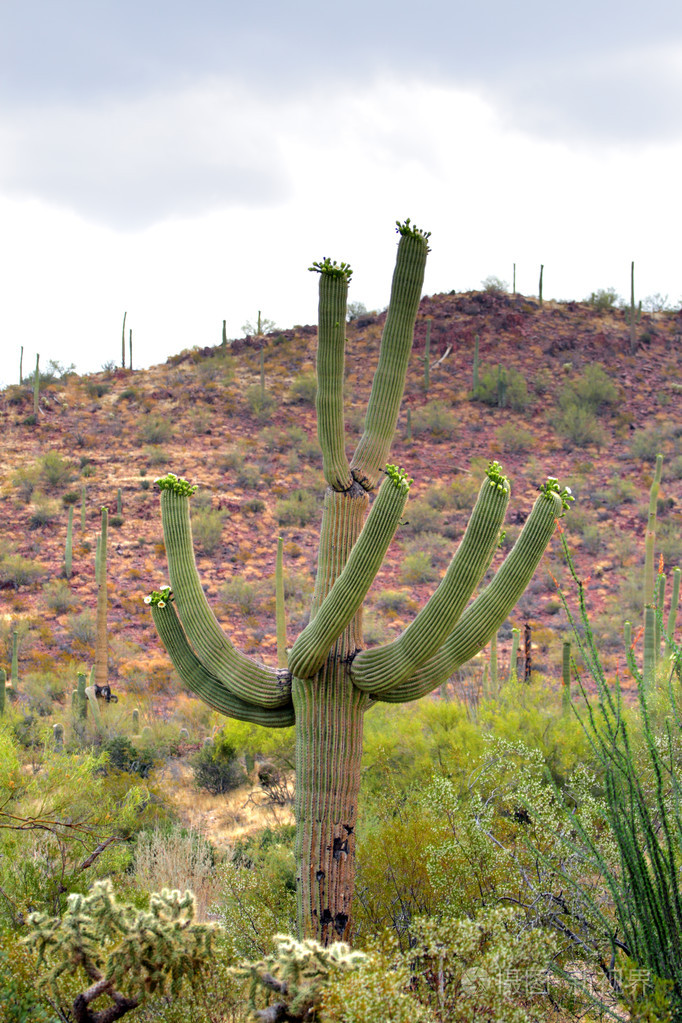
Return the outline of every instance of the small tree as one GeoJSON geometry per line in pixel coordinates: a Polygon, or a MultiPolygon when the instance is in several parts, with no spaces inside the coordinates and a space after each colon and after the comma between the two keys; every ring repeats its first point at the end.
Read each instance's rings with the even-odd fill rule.
{"type": "Polygon", "coordinates": [[[553,477],[544,485],[518,541],[488,587],[467,607],[497,548],[511,487],[496,462],[490,465],[465,534],[438,589],[410,626],[393,643],[364,651],[361,606],[405,510],[411,479],[387,461],[401,402],[426,263],[429,235],[407,222],[397,225],[400,238],[390,300],[363,433],[350,464],[344,448],[343,392],[345,327],[350,266],[325,259],[310,268],[320,273],[317,414],[324,473],[328,486],[324,499],[316,581],[309,623],[291,648],[287,668],[274,669],[258,664],[236,650],[221,630],[206,599],[194,561],[189,505],[195,487],[171,474],[159,480],[163,526],[171,585],[147,597],[159,635],[181,677],[192,691],[221,713],[272,727],[296,726],[296,847],[299,934],[328,943],[350,935],[355,869],[355,843],[364,715],[377,701],[408,702],[430,693],[489,642],[521,596],[538,563],[569,497],[553,477]],[[380,487],[369,512],[369,494],[380,487]]]}

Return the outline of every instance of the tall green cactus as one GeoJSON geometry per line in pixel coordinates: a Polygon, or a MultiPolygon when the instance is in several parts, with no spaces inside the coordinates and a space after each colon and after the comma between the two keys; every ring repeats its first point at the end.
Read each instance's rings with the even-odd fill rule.
{"type": "Polygon", "coordinates": [[[101,532],[97,541],[96,568],[97,601],[96,622],[95,657],[95,668],[94,679],[97,685],[106,687],[108,678],[108,644],[107,621],[107,537],[108,515],[107,509],[103,506],[101,516],[101,532]]]}
{"type": "Polygon", "coordinates": [[[38,416],[39,408],[40,377],[39,370],[39,353],[36,356],[36,363],[33,387],[33,414],[36,418],[38,416]]]}
{"type": "Polygon", "coordinates": [[[6,673],[4,669],[0,668],[0,717],[4,715],[6,692],[6,673]]]}
{"type": "Polygon", "coordinates": [[[86,675],[80,671],[77,675],[77,689],[72,692],[72,715],[76,721],[84,721],[87,716],[87,711],[88,701],[86,691],[86,675]]]}
{"type": "Polygon", "coordinates": [[[67,580],[71,578],[72,572],[72,549],[73,527],[73,505],[70,505],[68,511],[67,532],[65,548],[64,571],[64,575],[67,580]]]}
{"type": "Polygon", "coordinates": [[[122,337],[121,360],[121,367],[125,370],[125,327],[127,314],[127,310],[124,314],[122,328],[122,337]]]}
{"type": "Polygon", "coordinates": [[[296,724],[296,847],[299,932],[327,943],[350,935],[355,869],[355,845],[364,713],[378,702],[409,702],[432,692],[491,641],[528,584],[570,496],[552,477],[544,485],[514,547],[487,587],[470,602],[496,551],[511,487],[496,462],[489,466],[467,528],[445,576],[427,604],[397,640],[375,649],[363,649],[362,604],[403,514],[411,481],[397,467],[387,464],[402,397],[428,250],[428,234],[407,222],[398,225],[400,237],[389,306],[362,437],[350,464],[345,454],[342,398],[343,378],[343,338],[350,267],[326,259],[310,267],[320,273],[320,324],[318,344],[318,431],[326,480],[316,578],[309,623],[291,647],[287,668],[266,668],[237,651],[219,626],[204,593],[194,559],[189,506],[195,487],[171,473],[158,481],[170,583],[146,597],[159,635],[176,669],[190,689],[222,714],[274,727],[296,724]],[[371,506],[369,495],[383,481],[371,506]]]}

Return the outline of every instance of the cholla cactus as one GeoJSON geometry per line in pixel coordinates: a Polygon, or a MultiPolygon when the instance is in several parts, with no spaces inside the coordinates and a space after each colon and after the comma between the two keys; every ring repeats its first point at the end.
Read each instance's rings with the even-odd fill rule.
{"type": "Polygon", "coordinates": [[[353,951],[344,942],[336,942],[327,947],[312,939],[299,942],[289,935],[274,935],[276,952],[265,960],[233,970],[236,975],[250,977],[249,1007],[263,1023],[276,1023],[281,1020],[295,1022],[310,1020],[316,1017],[324,987],[331,978],[341,973],[355,969],[367,959],[363,952],[353,951]],[[258,1008],[259,995],[265,994],[266,1007],[258,1008]],[[276,1001],[269,1001],[274,993],[276,1001]]]}
{"type": "Polygon", "coordinates": [[[31,934],[24,940],[38,951],[38,967],[53,964],[46,980],[53,990],[62,975],[82,970],[90,984],[73,1002],[73,1017],[77,1023],[111,1023],[136,1007],[149,995],[178,994],[184,981],[195,984],[211,956],[215,925],[194,923],[195,907],[193,893],[166,890],[152,895],[148,911],[117,902],[110,880],[96,882],[88,896],[79,893],[68,896],[66,913],[59,919],[35,912],[28,917],[31,934]],[[101,996],[108,996],[113,1004],[98,1010],[90,1007],[101,996]]]}
{"type": "Polygon", "coordinates": [[[351,268],[325,258],[310,268],[320,273],[317,373],[318,432],[328,487],[324,496],[317,574],[309,623],[290,649],[287,668],[264,667],[237,651],[221,629],[206,599],[194,560],[189,502],[196,487],[170,473],[158,481],[170,583],[145,598],[160,636],[180,676],[193,692],[222,714],[265,726],[296,726],[296,845],[299,936],[314,936],[325,944],[350,935],[355,869],[355,840],[364,714],[376,701],[409,702],[430,693],[489,642],[523,593],[571,496],[552,477],[543,487],[516,544],[488,587],[469,604],[496,551],[511,489],[497,462],[490,463],[466,532],[438,589],[408,628],[392,643],[365,651],[362,630],[362,605],[404,511],[411,482],[403,471],[387,463],[402,398],[428,249],[428,234],[407,222],[397,225],[400,236],[390,301],[362,437],[350,463],[346,455],[343,409],[344,352],[347,294],[351,268]],[[379,487],[370,511],[369,494],[379,487]]]}

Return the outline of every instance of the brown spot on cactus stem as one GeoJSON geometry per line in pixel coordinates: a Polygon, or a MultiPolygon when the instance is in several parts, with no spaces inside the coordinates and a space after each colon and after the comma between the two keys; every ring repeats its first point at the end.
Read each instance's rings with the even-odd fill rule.
{"type": "Polygon", "coordinates": [[[333,920],[332,915],[328,907],[323,910],[321,921],[321,925],[323,928],[330,925],[333,920]]]}
{"type": "Polygon", "coordinates": [[[342,824],[342,826],[345,831],[347,835],[349,835],[353,834],[354,828],[355,827],[346,824],[342,824]]]}
{"type": "Polygon", "coordinates": [[[346,926],[348,922],[348,915],[342,912],[336,914],[334,921],[334,928],[339,936],[343,936],[346,926]]]}
{"type": "Polygon", "coordinates": [[[335,837],[333,844],[333,855],[334,859],[339,860],[342,854],[348,854],[348,840],[335,837]]]}
{"type": "Polygon", "coordinates": [[[318,869],[316,873],[316,881],[320,882],[324,880],[325,876],[325,871],[320,869],[318,869]]]}

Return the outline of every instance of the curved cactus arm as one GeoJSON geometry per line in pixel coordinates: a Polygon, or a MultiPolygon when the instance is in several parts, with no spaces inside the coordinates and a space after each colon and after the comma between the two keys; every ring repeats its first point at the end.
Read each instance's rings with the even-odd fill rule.
{"type": "Polygon", "coordinates": [[[318,437],[323,456],[323,470],[326,481],[333,490],[346,491],[352,486],[353,480],[345,450],[343,398],[345,333],[348,286],[352,272],[350,266],[344,263],[338,264],[326,258],[309,269],[320,273],[319,294],[316,407],[318,422],[318,437]]]}
{"type": "Polygon", "coordinates": [[[500,530],[508,504],[510,489],[508,480],[503,476],[497,463],[491,463],[463,538],[440,585],[417,617],[396,640],[384,646],[359,653],[352,662],[351,677],[356,685],[368,692],[381,691],[407,681],[418,668],[437,653],[459,619],[475,588],[483,577],[498,543],[500,530]]]}
{"type": "Polygon", "coordinates": [[[412,342],[415,322],[422,290],[427,253],[429,233],[421,231],[408,221],[397,226],[400,237],[389,306],[381,343],[379,359],[369,400],[364,432],[351,462],[351,470],[355,479],[367,490],[373,490],[377,485],[381,471],[387,460],[396,426],[412,342]]]}
{"type": "Polygon", "coordinates": [[[194,557],[189,506],[189,499],[195,488],[184,480],[169,474],[157,482],[162,489],[161,502],[162,521],[171,585],[187,640],[208,672],[221,681],[235,696],[259,706],[280,707],[287,703],[289,696],[283,693],[278,672],[255,662],[235,649],[223,632],[208,603],[201,584],[194,557]]]}
{"type": "Polygon", "coordinates": [[[287,694],[288,703],[278,708],[258,706],[243,700],[231,693],[222,682],[205,669],[190,647],[172,603],[168,601],[151,605],[152,617],[159,636],[179,676],[193,693],[218,712],[227,716],[252,723],[272,727],[286,727],[295,723],[295,716],[290,696],[291,688],[290,682],[282,682],[283,692],[287,694]]]}
{"type": "Polygon", "coordinates": [[[323,665],[331,646],[349,624],[361,606],[365,596],[380,567],[387,549],[403,513],[411,482],[402,471],[393,466],[387,466],[385,479],[374,502],[361,532],[352,549],[344,568],[321,603],[314,618],[298,637],[289,655],[289,668],[293,677],[304,679],[314,676],[323,665]]]}
{"type": "MultiPolygon", "coordinates": [[[[565,506],[562,494],[553,489],[540,488],[544,491],[536,502],[516,543],[491,582],[464,612],[454,629],[436,655],[423,664],[408,681],[393,687],[387,686],[381,692],[374,688],[372,695],[383,702],[406,702],[421,698],[447,680],[453,671],[468,661],[487,644],[505,620],[523,593],[539,563],[565,506]]],[[[358,688],[365,689],[364,684],[357,682],[358,688]]]]}

